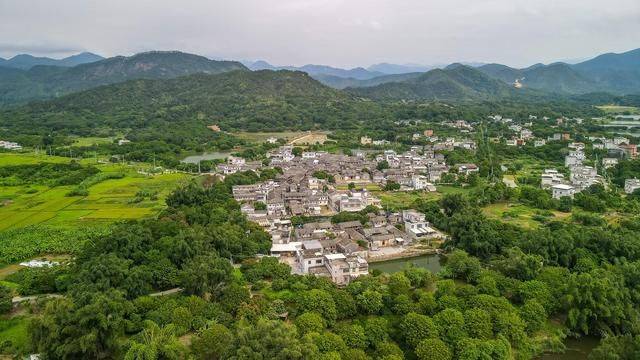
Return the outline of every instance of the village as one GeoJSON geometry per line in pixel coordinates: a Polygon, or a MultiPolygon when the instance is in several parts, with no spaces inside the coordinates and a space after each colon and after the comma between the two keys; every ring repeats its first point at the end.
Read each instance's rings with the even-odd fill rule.
{"type": "MultiPolygon", "coordinates": [[[[375,147],[377,151],[355,150],[349,155],[307,149],[294,155],[294,144],[280,146],[266,154],[268,161],[248,161],[238,156],[229,156],[225,162],[217,166],[215,173],[222,176],[248,170],[259,172],[266,166],[279,168],[281,172],[274,179],[251,185],[237,185],[233,187],[233,196],[249,219],[259,224],[272,236],[271,255],[290,266],[294,274],[313,274],[330,277],[336,284],[345,285],[359,276],[369,274],[368,262],[415,256],[427,250],[434,252],[439,251],[439,246],[448,236],[435,228],[416,210],[389,211],[368,187],[397,191],[436,192],[436,184],[442,183],[443,175],[465,177],[479,172],[479,167],[472,163],[447,164],[444,153],[458,149],[475,151],[478,145],[471,135],[475,132],[474,124],[461,119],[443,124],[456,130],[462,137],[438,136],[430,129],[412,135],[412,140],[428,144],[411,146],[408,151],[400,153],[388,147],[389,141],[362,135],[359,143],[364,147],[375,147]],[[366,214],[366,221],[331,222],[330,217],[344,212],[366,214]],[[314,221],[294,224],[292,218],[308,217],[314,221]]],[[[607,150],[608,157],[600,159],[587,159],[585,142],[571,142],[571,133],[556,133],[545,138],[536,137],[530,128],[537,118],[531,115],[527,121],[517,123],[496,114],[488,119],[508,126],[511,136],[490,141],[502,141],[508,146],[521,147],[531,142],[536,148],[554,142],[568,142],[564,169],[547,168],[540,174],[540,188],[550,190],[554,199],[569,198],[595,184],[608,185],[608,180],[599,174],[598,163],[606,169],[616,165],[619,158],[637,158],[637,147],[626,138],[591,137],[587,139],[591,148],[607,150]]],[[[624,190],[628,195],[640,187],[640,179],[627,179],[624,190]]],[[[558,119],[558,125],[567,122],[581,123],[583,119],[558,119]]],[[[276,144],[277,138],[268,138],[267,143],[276,144]]]]}
{"type": "MultiPolygon", "coordinates": [[[[433,183],[450,170],[441,154],[437,154],[432,150],[415,147],[401,155],[389,150],[369,160],[363,153],[352,156],[331,154],[324,152],[303,152],[299,158],[293,155],[291,146],[283,146],[268,154],[270,165],[279,167],[284,172],[272,180],[252,185],[237,185],[233,187],[233,196],[242,206],[242,211],[248,218],[264,227],[272,237],[271,255],[290,265],[293,273],[329,276],[336,284],[345,285],[358,276],[368,274],[368,260],[385,259],[413,255],[412,246],[418,243],[445,240],[445,235],[432,227],[425,219],[424,215],[414,210],[391,212],[382,209],[381,201],[367,190],[367,186],[374,184],[383,187],[393,184],[400,190],[436,191],[433,183]],[[325,219],[341,212],[366,212],[367,220],[364,224],[360,221],[351,221],[332,223],[325,219]],[[323,220],[294,227],[290,219],[295,216],[317,217],[323,220]]],[[[218,166],[218,171],[222,174],[259,169],[261,165],[236,157],[229,157],[226,163],[218,166]]]]}

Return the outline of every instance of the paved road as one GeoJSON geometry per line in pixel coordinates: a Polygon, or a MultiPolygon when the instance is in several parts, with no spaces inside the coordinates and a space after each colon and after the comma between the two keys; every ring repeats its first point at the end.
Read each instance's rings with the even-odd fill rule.
{"type": "MultiPolygon", "coordinates": [[[[36,300],[40,298],[61,298],[65,295],[57,294],[37,294],[39,295],[25,296],[20,296],[12,298],[12,303],[15,305],[26,302],[31,302],[36,300]]],[[[175,288],[164,291],[149,294],[149,296],[153,297],[166,296],[171,295],[182,292],[184,290],[181,288],[175,288]]]]}

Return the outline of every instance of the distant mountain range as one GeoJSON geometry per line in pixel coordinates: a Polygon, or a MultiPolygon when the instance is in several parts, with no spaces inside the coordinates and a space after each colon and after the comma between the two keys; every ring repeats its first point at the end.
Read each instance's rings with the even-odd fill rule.
{"type": "Polygon", "coordinates": [[[170,79],[198,73],[216,74],[239,70],[283,70],[304,72],[325,85],[338,89],[345,89],[349,94],[376,99],[471,101],[523,96],[534,97],[570,96],[593,93],[608,93],[614,96],[640,93],[640,49],[618,54],[605,54],[577,64],[555,63],[547,65],[539,64],[520,69],[498,64],[455,64],[434,68],[418,65],[377,64],[366,68],[360,67],[345,69],[322,65],[288,66],[275,66],[263,61],[241,63],[232,61],[216,61],[201,56],[177,52],[147,52],[128,57],[121,56],[105,59],[90,53],[85,53],[59,60],[20,55],[8,60],[0,60],[0,105],[14,105],[36,100],[43,100],[93,88],[138,79],[170,79]]]}
{"type": "MultiPolygon", "coordinates": [[[[236,70],[248,70],[241,63],[230,61],[219,61],[211,60],[201,56],[177,52],[147,52],[128,57],[120,56],[82,64],[71,67],[44,65],[35,65],[26,70],[16,68],[0,66],[0,105],[13,104],[36,100],[45,99],[109,84],[117,83],[135,79],[164,79],[178,77],[196,73],[216,74],[236,70]]],[[[75,57],[63,59],[67,63],[89,58],[81,54],[75,57]]]]}
{"type": "Polygon", "coordinates": [[[0,58],[0,66],[4,67],[15,68],[24,70],[28,70],[35,66],[41,65],[67,67],[71,67],[87,63],[99,61],[105,59],[101,56],[88,52],[84,52],[79,54],[60,59],[54,59],[47,57],[36,57],[26,54],[17,55],[7,60],[0,58]]]}
{"type": "Polygon", "coordinates": [[[384,83],[370,87],[347,88],[346,91],[359,96],[379,100],[423,100],[446,101],[463,101],[488,100],[516,96],[516,90],[500,80],[495,79],[474,68],[460,64],[453,64],[443,69],[435,69],[424,73],[412,74],[404,80],[384,83]]]}
{"type": "Polygon", "coordinates": [[[245,66],[252,70],[281,70],[300,71],[305,72],[314,77],[317,75],[360,80],[366,80],[385,75],[386,73],[368,70],[361,67],[350,69],[344,69],[321,65],[316,65],[310,64],[299,67],[291,66],[275,66],[263,61],[258,61],[254,62],[244,62],[245,66]]]}

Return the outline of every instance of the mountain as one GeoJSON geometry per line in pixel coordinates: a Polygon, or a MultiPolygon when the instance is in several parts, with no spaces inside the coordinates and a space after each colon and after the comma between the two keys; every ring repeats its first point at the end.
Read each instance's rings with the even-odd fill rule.
{"type": "Polygon", "coordinates": [[[360,80],[352,78],[344,78],[328,75],[312,75],[315,79],[328,86],[338,89],[344,89],[350,87],[354,88],[361,87],[369,87],[387,83],[408,80],[422,75],[424,73],[405,73],[401,74],[385,75],[365,80],[360,80]]]}
{"type": "Polygon", "coordinates": [[[86,52],[60,59],[54,59],[46,57],[37,57],[27,54],[23,54],[17,55],[8,60],[0,59],[0,66],[28,70],[35,66],[41,65],[54,66],[60,66],[69,67],[97,61],[104,59],[103,57],[92,53],[86,52]]]}
{"type": "Polygon", "coordinates": [[[608,92],[619,95],[640,93],[640,49],[618,54],[611,53],[602,55],[586,61],[572,65],[560,62],[547,65],[536,64],[524,69],[518,69],[498,64],[481,65],[478,69],[490,76],[513,86],[517,81],[522,87],[557,93],[578,94],[584,94],[594,92],[608,92]]]}
{"type": "Polygon", "coordinates": [[[422,72],[426,72],[435,68],[437,66],[430,66],[415,64],[404,64],[378,63],[380,64],[375,64],[368,67],[367,70],[391,75],[394,74],[417,73],[422,72]]]}
{"type": "Polygon", "coordinates": [[[78,54],[67,57],[63,59],[59,60],[58,64],[54,64],[57,66],[71,67],[83,64],[95,62],[106,59],[99,55],[93,53],[87,52],[82,53],[78,54]]]}
{"type": "Polygon", "coordinates": [[[247,62],[243,63],[251,70],[281,70],[300,71],[305,72],[314,77],[320,78],[333,77],[348,79],[365,80],[374,78],[380,76],[385,75],[384,73],[372,71],[360,67],[349,69],[345,69],[322,65],[308,64],[300,67],[290,66],[275,66],[261,60],[254,62],[247,62]]]}
{"type": "MultiPolygon", "coordinates": [[[[19,72],[12,72],[0,73],[0,105],[12,104],[54,97],[78,91],[134,79],[162,79],[173,78],[198,73],[216,74],[236,70],[248,70],[241,63],[229,61],[214,61],[201,56],[177,52],[146,52],[128,57],[120,56],[66,68],[66,67],[38,65],[27,70],[13,69],[19,72]],[[13,81],[19,77],[18,83],[13,81]]],[[[69,62],[77,61],[92,56],[87,54],[80,58],[68,59],[69,62]]]]}
{"type": "Polygon", "coordinates": [[[371,87],[361,88],[350,88],[346,90],[353,94],[373,99],[386,100],[436,100],[451,101],[482,100],[495,99],[515,95],[515,90],[498,80],[494,79],[480,71],[468,66],[459,64],[454,66],[450,66],[446,69],[435,69],[421,75],[398,82],[391,82],[371,87]]]}
{"type": "Polygon", "coordinates": [[[478,69],[488,75],[494,78],[502,81],[510,85],[556,93],[578,94],[598,91],[601,87],[597,82],[592,80],[576,71],[572,66],[564,63],[556,63],[548,65],[537,64],[524,69],[517,69],[498,64],[490,64],[479,67],[478,69]]]}
{"type": "Polygon", "coordinates": [[[640,49],[636,49],[628,52],[618,54],[612,53],[604,54],[583,62],[574,65],[571,67],[584,76],[589,78],[598,83],[607,90],[617,93],[640,93],[640,49]]]}
{"type": "Polygon", "coordinates": [[[155,129],[154,136],[160,137],[173,136],[177,138],[185,131],[193,133],[208,133],[207,125],[217,124],[224,130],[240,129],[249,130],[317,128],[345,128],[358,119],[376,119],[377,104],[360,100],[348,94],[325,86],[303,72],[265,71],[235,71],[212,75],[200,73],[173,79],[141,79],[114,84],[72,94],[53,100],[32,103],[0,112],[0,123],[9,129],[19,127],[25,131],[44,133],[51,131],[66,133],[91,134],[104,128],[123,129],[155,129]]]}

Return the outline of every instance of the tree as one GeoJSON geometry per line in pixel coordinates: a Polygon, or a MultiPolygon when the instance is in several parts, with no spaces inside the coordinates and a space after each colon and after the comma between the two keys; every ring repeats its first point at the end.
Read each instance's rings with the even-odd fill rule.
{"type": "Polygon", "coordinates": [[[418,359],[423,360],[452,360],[452,353],[449,347],[442,340],[438,339],[425,339],[418,344],[416,348],[416,354],[418,359]]]}
{"type": "Polygon", "coordinates": [[[196,337],[192,340],[191,349],[196,358],[204,360],[207,359],[215,360],[228,358],[233,350],[234,336],[230,330],[221,324],[212,324],[199,331],[196,337]]]}
{"type": "Polygon", "coordinates": [[[367,346],[367,340],[364,328],[360,325],[356,324],[352,324],[350,325],[343,325],[336,328],[337,334],[342,337],[346,345],[350,348],[365,349],[367,346]]]}
{"type": "Polygon", "coordinates": [[[482,359],[501,360],[508,360],[513,358],[510,343],[503,337],[493,340],[467,338],[463,339],[458,343],[456,348],[457,358],[461,360],[478,360],[482,359]]]}
{"type": "Polygon", "coordinates": [[[9,312],[12,308],[12,293],[11,289],[3,285],[0,285],[0,314],[3,314],[9,312]]]}
{"type": "Polygon", "coordinates": [[[314,332],[321,333],[325,329],[326,325],[325,321],[322,316],[315,312],[306,312],[299,316],[295,320],[295,324],[300,334],[306,334],[310,332],[314,332]]]}
{"type": "Polygon", "coordinates": [[[464,313],[465,329],[469,337],[481,339],[490,339],[493,335],[493,325],[492,320],[490,314],[482,309],[476,308],[467,310],[464,313]]]}
{"type": "Polygon", "coordinates": [[[219,301],[222,306],[224,310],[232,314],[235,314],[240,305],[250,300],[250,292],[247,287],[234,282],[230,284],[222,290],[222,294],[219,301]]]}
{"type": "Polygon", "coordinates": [[[357,303],[360,308],[361,312],[365,314],[375,314],[379,313],[382,309],[384,305],[382,295],[378,292],[374,290],[368,289],[361,294],[357,296],[357,303]]]}
{"type": "Polygon", "coordinates": [[[464,316],[460,311],[451,308],[447,308],[434,316],[433,321],[438,330],[441,338],[450,345],[454,345],[459,340],[466,337],[465,324],[464,316]]]}
{"type": "Polygon", "coordinates": [[[304,356],[306,349],[298,339],[296,330],[293,326],[277,320],[273,320],[259,319],[256,324],[251,324],[245,321],[240,321],[237,326],[236,345],[235,357],[245,359],[300,359],[304,356]]]}
{"type": "Polygon", "coordinates": [[[230,280],[231,276],[232,268],[228,260],[219,257],[215,255],[200,256],[193,259],[186,264],[180,274],[181,284],[186,294],[193,294],[202,296],[206,293],[212,293],[230,280]]]}
{"type": "Polygon", "coordinates": [[[546,322],[547,316],[545,309],[538,301],[534,300],[527,300],[520,310],[520,317],[525,321],[526,325],[526,329],[529,334],[533,333],[541,329],[545,322],[546,322]]]}
{"type": "Polygon", "coordinates": [[[434,338],[438,337],[438,330],[433,320],[429,317],[424,315],[414,313],[410,313],[405,315],[399,327],[401,335],[405,339],[406,343],[412,347],[415,347],[421,340],[428,338],[434,338]]]}
{"type": "Polygon", "coordinates": [[[379,344],[386,342],[389,338],[389,323],[385,318],[381,317],[372,317],[365,320],[364,329],[367,341],[370,347],[375,347],[379,344]]]}
{"type": "Polygon", "coordinates": [[[447,260],[446,267],[451,273],[454,278],[469,282],[475,283],[479,278],[481,270],[481,265],[479,259],[469,256],[464,250],[456,250],[447,256],[447,260]]]}
{"type": "Polygon", "coordinates": [[[326,321],[327,325],[332,326],[335,322],[337,318],[337,312],[335,303],[330,293],[324,290],[316,289],[306,291],[299,295],[298,302],[299,311],[304,312],[314,312],[322,316],[322,318],[326,321]]]}
{"type": "Polygon", "coordinates": [[[411,283],[409,279],[403,272],[398,272],[391,274],[388,284],[390,293],[396,295],[405,294],[409,291],[411,287],[411,283]]]}
{"type": "Polygon", "coordinates": [[[186,352],[185,347],[179,342],[176,336],[176,328],[171,324],[161,328],[155,322],[146,321],[144,330],[130,341],[130,346],[125,355],[125,360],[160,359],[183,359],[186,352]]]}
{"type": "Polygon", "coordinates": [[[385,185],[383,188],[384,191],[397,191],[401,189],[401,185],[398,183],[394,181],[389,180],[385,185]]]}
{"type": "Polygon", "coordinates": [[[389,163],[385,160],[381,160],[383,161],[378,162],[376,168],[377,170],[382,171],[386,169],[389,169],[389,163]]]}
{"type": "Polygon", "coordinates": [[[82,299],[72,300],[68,298],[50,300],[45,307],[42,316],[34,318],[30,325],[29,330],[34,351],[42,354],[48,358],[90,358],[99,359],[112,358],[119,349],[119,337],[123,335],[125,323],[124,316],[131,311],[131,304],[125,300],[122,292],[111,289],[105,292],[84,294],[82,299]]]}

